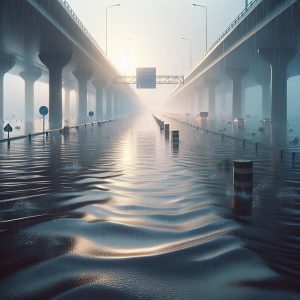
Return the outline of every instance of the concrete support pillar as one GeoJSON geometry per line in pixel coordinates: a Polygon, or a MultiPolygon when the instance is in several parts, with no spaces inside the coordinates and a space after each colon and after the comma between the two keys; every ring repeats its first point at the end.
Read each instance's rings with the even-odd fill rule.
{"type": "Polygon", "coordinates": [[[92,76],[92,72],[89,70],[78,70],[73,72],[73,76],[77,79],[78,85],[78,124],[82,124],[86,122],[88,117],[87,112],[87,87],[88,81],[92,76]]]}
{"type": "Polygon", "coordinates": [[[215,118],[216,114],[216,97],[215,92],[217,84],[218,86],[219,81],[217,79],[213,79],[211,78],[209,79],[205,79],[205,83],[208,89],[208,105],[209,109],[208,110],[209,114],[209,118],[215,118]]]}
{"type": "Polygon", "coordinates": [[[190,92],[189,91],[188,98],[189,112],[192,116],[195,112],[195,109],[194,94],[190,92]]]}
{"type": "Polygon", "coordinates": [[[113,112],[112,107],[113,103],[114,95],[112,88],[107,88],[106,91],[106,119],[110,119],[112,118],[112,114],[113,112]]]}
{"type": "Polygon", "coordinates": [[[242,83],[241,90],[241,116],[245,116],[246,114],[246,86],[243,84],[242,83]]]}
{"type": "Polygon", "coordinates": [[[256,79],[257,83],[261,85],[262,91],[262,119],[265,118],[271,118],[271,72],[269,76],[262,76],[258,75],[256,79]]]}
{"type": "Polygon", "coordinates": [[[121,97],[120,92],[117,97],[116,106],[115,110],[116,108],[116,116],[119,117],[120,117],[120,99],[121,97]]]}
{"type": "Polygon", "coordinates": [[[112,89],[111,96],[111,119],[114,118],[115,112],[115,102],[116,96],[117,96],[115,91],[113,90],[112,89]]]}
{"type": "Polygon", "coordinates": [[[271,97],[270,86],[270,82],[266,84],[263,84],[262,87],[262,117],[265,118],[271,118],[271,97]]]}
{"type": "Polygon", "coordinates": [[[201,86],[200,86],[196,88],[196,108],[197,112],[199,112],[203,111],[204,103],[204,88],[201,86]]]}
{"type": "Polygon", "coordinates": [[[98,121],[102,121],[104,118],[103,101],[103,95],[104,87],[104,83],[100,81],[93,81],[93,84],[96,90],[96,120],[98,121]]]}
{"type": "Polygon", "coordinates": [[[221,115],[224,115],[226,110],[226,95],[224,92],[221,96],[221,115]]]}
{"type": "Polygon", "coordinates": [[[184,108],[185,113],[189,113],[189,102],[188,95],[186,94],[182,96],[184,97],[184,102],[185,110],[184,108]]]}
{"type": "Polygon", "coordinates": [[[64,67],[70,60],[72,55],[69,53],[40,53],[39,57],[43,64],[48,68],[49,72],[49,125],[50,129],[62,128],[62,71],[64,67]]]}
{"type": "Polygon", "coordinates": [[[127,99],[125,95],[122,95],[122,96],[119,103],[119,109],[120,115],[122,115],[126,114],[127,99]]]}
{"type": "Polygon", "coordinates": [[[65,99],[64,116],[65,121],[70,122],[71,117],[70,116],[70,111],[71,111],[70,107],[71,105],[70,100],[71,92],[73,89],[72,87],[65,85],[64,87],[65,99]]]}
{"type": "Polygon", "coordinates": [[[241,117],[242,113],[242,80],[248,71],[248,69],[234,68],[226,68],[225,70],[227,75],[232,81],[232,119],[234,119],[238,117],[241,117]]]}
{"type": "Polygon", "coordinates": [[[117,118],[116,117],[118,113],[118,100],[119,94],[116,90],[114,93],[113,102],[112,114],[113,118],[117,118]]]}
{"type": "Polygon", "coordinates": [[[29,69],[20,73],[20,77],[24,80],[25,84],[25,123],[27,127],[31,127],[33,125],[34,119],[34,87],[35,81],[39,79],[41,75],[41,71],[38,69],[33,69],[31,70],[29,69]]]}
{"type": "Polygon", "coordinates": [[[296,56],[297,50],[295,49],[264,48],[260,48],[259,51],[260,55],[270,64],[271,68],[271,108],[272,130],[272,135],[282,136],[282,137],[286,136],[287,126],[287,67],[290,61],[296,56]]]}
{"type": "Polygon", "coordinates": [[[0,137],[4,136],[3,135],[3,131],[4,113],[4,76],[15,64],[15,57],[9,54],[0,51],[0,137]]]}

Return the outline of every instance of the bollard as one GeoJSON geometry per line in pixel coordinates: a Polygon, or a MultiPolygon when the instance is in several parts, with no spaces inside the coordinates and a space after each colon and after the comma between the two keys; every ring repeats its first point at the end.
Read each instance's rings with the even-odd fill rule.
{"type": "Polygon", "coordinates": [[[87,124],[85,122],[85,128],[87,124]]]}
{"type": "Polygon", "coordinates": [[[244,192],[247,194],[252,194],[253,192],[253,161],[249,160],[234,160],[234,165],[233,163],[234,170],[234,174],[233,178],[234,182],[234,191],[237,192],[244,192]]]}
{"type": "Polygon", "coordinates": [[[164,122],[162,121],[160,121],[160,130],[163,131],[164,129],[164,122]]]}
{"type": "Polygon", "coordinates": [[[45,133],[47,138],[48,138],[49,132],[47,132],[45,133]]]}
{"type": "Polygon", "coordinates": [[[296,156],[296,152],[292,152],[292,161],[295,161],[296,156]]]}
{"type": "Polygon", "coordinates": [[[64,128],[62,130],[63,134],[65,134],[69,133],[69,129],[70,129],[68,125],[64,126],[64,128]]]}
{"type": "Polygon", "coordinates": [[[174,143],[178,143],[179,141],[179,132],[180,131],[176,130],[171,132],[172,134],[172,142],[174,143]]]}
{"type": "Polygon", "coordinates": [[[28,138],[30,142],[31,140],[31,134],[29,132],[28,138]]]}
{"type": "Polygon", "coordinates": [[[163,129],[165,129],[165,133],[169,134],[169,124],[165,124],[165,128],[163,129]]]}

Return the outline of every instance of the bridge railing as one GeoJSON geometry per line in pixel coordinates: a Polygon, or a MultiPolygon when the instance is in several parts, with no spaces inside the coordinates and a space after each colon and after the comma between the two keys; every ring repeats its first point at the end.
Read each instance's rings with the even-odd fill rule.
{"type": "Polygon", "coordinates": [[[72,18],[77,24],[84,32],[91,41],[97,48],[101,53],[104,57],[105,56],[101,48],[92,35],[84,25],[80,19],[76,14],[69,4],[66,0],[58,0],[58,2],[62,4],[62,5],[66,10],[72,18]]]}
{"type": "Polygon", "coordinates": [[[198,66],[212,51],[221,41],[223,41],[226,36],[245,18],[256,5],[262,1],[263,0],[253,0],[249,2],[247,7],[238,15],[218,38],[209,48],[208,50],[203,57],[201,57],[199,61],[195,64],[191,71],[191,74],[198,66]]]}
{"type": "Polygon", "coordinates": [[[225,30],[219,37],[211,46],[206,54],[206,55],[222,40],[227,36],[230,31],[238,25],[259,2],[261,2],[261,0],[253,0],[249,2],[247,6],[225,30]]]}

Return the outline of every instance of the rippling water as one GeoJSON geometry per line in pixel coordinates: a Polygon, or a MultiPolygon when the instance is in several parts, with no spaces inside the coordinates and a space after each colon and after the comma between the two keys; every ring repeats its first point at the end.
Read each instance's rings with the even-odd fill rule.
{"type": "Polygon", "coordinates": [[[169,119],[171,129],[180,129],[180,144],[176,147],[160,132],[153,118],[148,114],[134,118],[110,122],[103,125],[70,130],[69,134],[50,133],[48,140],[40,136],[34,137],[29,145],[28,139],[13,141],[8,148],[6,143],[0,143],[0,228],[1,246],[0,281],[1,299],[262,299],[299,299],[300,285],[300,230],[300,157],[293,162],[287,153],[284,157],[261,147],[256,154],[254,145],[247,145],[243,148],[242,142],[201,131],[169,119]],[[236,198],[233,193],[231,161],[238,158],[254,159],[254,200],[236,198]]]}

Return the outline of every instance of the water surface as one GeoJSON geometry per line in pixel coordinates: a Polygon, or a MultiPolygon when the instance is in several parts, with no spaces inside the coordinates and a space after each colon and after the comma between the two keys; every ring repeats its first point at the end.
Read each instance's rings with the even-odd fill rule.
{"type": "Polygon", "coordinates": [[[41,136],[33,137],[30,144],[27,139],[10,142],[10,147],[5,143],[0,143],[0,230],[1,246],[0,281],[1,299],[194,299],[298,299],[300,290],[299,238],[300,188],[300,160],[292,161],[289,152],[282,159],[278,153],[262,148],[256,153],[254,144],[244,146],[241,141],[225,138],[170,120],[171,130],[180,129],[180,144],[175,146],[159,129],[151,115],[146,115],[72,130],[67,134],[53,133],[46,139],[41,136]],[[233,196],[231,160],[241,158],[254,160],[254,195],[252,201],[233,196]]]}

